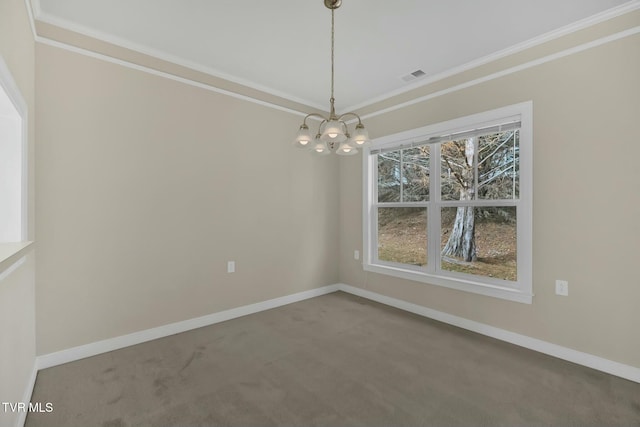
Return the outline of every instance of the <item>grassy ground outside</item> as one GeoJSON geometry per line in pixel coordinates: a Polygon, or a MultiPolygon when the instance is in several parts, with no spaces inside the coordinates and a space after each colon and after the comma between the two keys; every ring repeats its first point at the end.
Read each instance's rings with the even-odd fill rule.
{"type": "MultiPolygon", "coordinates": [[[[449,257],[442,260],[441,269],[513,281],[517,280],[516,251],[516,222],[485,219],[476,221],[476,234],[477,260],[473,262],[465,262],[461,260],[449,257]]],[[[428,262],[427,254],[426,211],[413,208],[383,208],[379,212],[378,259],[412,265],[423,266],[428,262]],[[403,212],[396,209],[408,209],[403,212]]],[[[441,249],[446,244],[453,222],[453,218],[443,218],[441,242],[441,249]]]]}

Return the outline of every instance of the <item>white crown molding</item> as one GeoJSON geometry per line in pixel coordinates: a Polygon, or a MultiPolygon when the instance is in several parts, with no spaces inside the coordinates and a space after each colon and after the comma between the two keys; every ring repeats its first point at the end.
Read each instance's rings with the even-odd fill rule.
{"type": "Polygon", "coordinates": [[[640,0],[633,0],[618,6],[549,32],[499,51],[450,69],[435,75],[427,77],[416,82],[393,91],[388,92],[357,104],[345,108],[345,111],[354,111],[385,100],[389,98],[409,92],[413,90],[453,76],[458,74],[531,48],[559,38],[622,15],[640,8],[640,0]]]}
{"type": "Polygon", "coordinates": [[[90,57],[123,66],[132,69],[165,78],[185,84],[246,101],[278,110],[299,116],[305,116],[307,113],[248,96],[197,81],[133,63],[106,55],[42,37],[38,36],[37,42],[90,57]]]}
{"type": "MultiPolygon", "coordinates": [[[[34,19],[143,54],[235,83],[317,109],[321,111],[325,110],[325,106],[243,79],[228,74],[192,61],[137,44],[129,40],[100,32],[63,19],[53,17],[42,10],[40,4],[40,0],[32,0],[33,8],[28,8],[32,28],[36,41],[49,40],[36,34],[34,19]]],[[[631,0],[619,6],[612,8],[518,44],[427,78],[396,90],[375,97],[361,103],[344,108],[344,111],[355,111],[392,97],[399,95],[491,62],[567,35],[633,11],[640,8],[640,0],[631,0]]],[[[31,0],[25,0],[28,4],[31,0]]]]}
{"type": "Polygon", "coordinates": [[[37,5],[34,11],[36,20],[62,28],[95,39],[128,49],[135,52],[146,55],[200,72],[214,77],[219,78],[253,89],[294,102],[302,104],[323,111],[327,108],[326,107],[281,91],[240,78],[186,59],[178,56],[169,54],[149,47],[138,44],[130,40],[112,35],[74,23],[70,21],[52,16],[45,12],[41,9],[39,0],[34,0],[37,5]]]}
{"type": "Polygon", "coordinates": [[[39,9],[40,5],[39,0],[34,0],[35,2],[35,6],[34,6],[30,0],[24,0],[25,6],[27,13],[30,26],[32,34],[34,38],[34,42],[38,37],[35,26],[34,13],[34,7],[37,7],[39,11],[39,9]]]}
{"type": "Polygon", "coordinates": [[[369,113],[362,115],[361,118],[366,119],[404,108],[419,103],[474,86],[483,83],[536,66],[602,45],[611,42],[640,33],[640,25],[632,28],[586,43],[528,62],[491,74],[472,80],[438,91],[401,103],[369,113]]]}
{"type": "Polygon", "coordinates": [[[337,284],[339,290],[393,307],[458,327],[519,346],[578,364],[632,381],[640,383],[640,367],[631,366],[548,342],[453,315],[435,310],[426,307],[390,297],[360,288],[344,284],[337,284]]]}
{"type": "Polygon", "coordinates": [[[31,3],[31,6],[34,14],[37,16],[40,14],[41,14],[42,9],[41,8],[41,4],[40,0],[24,0],[27,2],[31,3]]]}

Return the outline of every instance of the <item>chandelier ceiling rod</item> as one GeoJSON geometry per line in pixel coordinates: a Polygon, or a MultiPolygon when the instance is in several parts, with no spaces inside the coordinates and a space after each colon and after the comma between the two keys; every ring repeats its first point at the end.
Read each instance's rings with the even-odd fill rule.
{"type": "Polygon", "coordinates": [[[305,117],[293,144],[299,148],[311,148],[313,153],[320,155],[326,155],[332,152],[341,155],[352,155],[358,152],[357,147],[362,147],[370,144],[368,134],[360,118],[356,113],[350,112],[337,116],[335,112],[334,84],[335,40],[335,10],[341,6],[343,0],[324,0],[325,6],[331,10],[331,90],[329,118],[326,118],[322,114],[313,113],[309,114],[305,117]],[[313,137],[306,123],[307,118],[314,116],[322,119],[315,137],[313,137]],[[343,119],[347,116],[354,116],[358,121],[352,137],[346,123],[343,119]]]}
{"type": "MultiPolygon", "coordinates": [[[[330,109],[330,117],[332,120],[335,116],[335,111],[334,104],[335,100],[334,95],[334,66],[335,56],[334,52],[335,36],[335,8],[331,8],[331,86],[330,109]]],[[[325,6],[327,3],[325,0],[325,6]]]]}

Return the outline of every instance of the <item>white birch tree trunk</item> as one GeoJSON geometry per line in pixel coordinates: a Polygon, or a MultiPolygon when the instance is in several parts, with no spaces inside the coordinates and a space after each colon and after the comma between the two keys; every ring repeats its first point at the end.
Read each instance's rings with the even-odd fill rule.
{"type": "MultiPolygon", "coordinates": [[[[476,260],[477,256],[475,238],[475,221],[474,208],[467,206],[457,207],[456,217],[448,240],[442,251],[442,256],[449,256],[461,258],[464,262],[471,262],[476,260]]],[[[468,138],[465,143],[465,155],[466,165],[462,172],[462,184],[460,190],[460,201],[473,200],[475,188],[474,166],[475,152],[475,138],[468,138]]]]}

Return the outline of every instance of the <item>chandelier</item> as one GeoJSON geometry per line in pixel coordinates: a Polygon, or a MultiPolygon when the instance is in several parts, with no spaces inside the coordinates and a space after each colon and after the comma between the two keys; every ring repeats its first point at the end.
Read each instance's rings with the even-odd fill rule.
{"type": "Polygon", "coordinates": [[[334,11],[341,6],[343,0],[324,0],[324,5],[331,10],[331,85],[330,112],[328,118],[320,114],[314,113],[306,115],[294,141],[294,145],[299,148],[311,149],[314,154],[321,155],[327,155],[333,152],[339,155],[352,155],[358,152],[357,148],[367,146],[370,141],[366,130],[359,116],[351,111],[337,116],[335,112],[334,99],[334,11]],[[321,121],[315,136],[313,136],[306,122],[309,117],[318,117],[321,121]],[[358,119],[352,135],[344,118],[358,119]]]}

